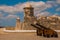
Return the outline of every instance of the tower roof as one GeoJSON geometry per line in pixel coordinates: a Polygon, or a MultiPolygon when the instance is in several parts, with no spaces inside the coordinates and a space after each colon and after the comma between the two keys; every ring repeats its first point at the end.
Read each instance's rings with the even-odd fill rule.
{"type": "Polygon", "coordinates": [[[28,3],[24,6],[27,7],[31,7],[33,6],[29,3],[28,3]]]}

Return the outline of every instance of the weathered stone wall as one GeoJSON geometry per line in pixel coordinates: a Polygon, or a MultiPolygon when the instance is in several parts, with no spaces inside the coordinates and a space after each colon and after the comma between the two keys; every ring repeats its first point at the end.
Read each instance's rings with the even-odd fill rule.
{"type": "Polygon", "coordinates": [[[6,27],[6,30],[15,30],[15,27],[6,27]]]}
{"type": "Polygon", "coordinates": [[[58,16],[54,16],[42,17],[40,15],[40,18],[38,20],[39,23],[44,26],[47,27],[58,30],[60,30],[60,17],[58,16]]]}

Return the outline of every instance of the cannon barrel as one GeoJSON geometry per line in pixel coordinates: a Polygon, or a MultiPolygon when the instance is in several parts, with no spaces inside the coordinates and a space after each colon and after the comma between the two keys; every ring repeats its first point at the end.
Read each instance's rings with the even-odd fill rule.
{"type": "Polygon", "coordinates": [[[49,29],[45,27],[44,26],[37,23],[35,24],[44,29],[49,29]]]}
{"type": "Polygon", "coordinates": [[[40,29],[42,28],[37,25],[33,24],[30,25],[38,29],[40,29]]]}

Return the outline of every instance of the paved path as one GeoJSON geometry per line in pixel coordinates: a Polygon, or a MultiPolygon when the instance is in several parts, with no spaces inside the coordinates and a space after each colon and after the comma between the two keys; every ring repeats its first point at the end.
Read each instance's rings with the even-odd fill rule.
{"type": "Polygon", "coordinates": [[[59,33],[59,38],[46,38],[39,36],[36,35],[36,33],[9,33],[7,34],[0,34],[0,40],[60,40],[60,35],[59,33]]]}

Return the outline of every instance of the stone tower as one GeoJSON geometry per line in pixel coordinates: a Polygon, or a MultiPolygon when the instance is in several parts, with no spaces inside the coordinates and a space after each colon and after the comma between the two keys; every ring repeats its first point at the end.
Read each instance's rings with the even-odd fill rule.
{"type": "Polygon", "coordinates": [[[29,16],[30,17],[34,16],[34,9],[29,3],[25,5],[24,10],[25,14],[24,15],[25,18],[29,16]]]}
{"type": "Polygon", "coordinates": [[[16,25],[15,30],[21,30],[22,29],[21,26],[20,20],[19,16],[16,20],[16,25]]]}
{"type": "Polygon", "coordinates": [[[25,14],[24,12],[24,20],[25,28],[23,29],[29,29],[27,30],[34,29],[31,25],[31,23],[35,23],[33,22],[37,20],[36,19],[34,15],[34,9],[31,4],[30,5],[29,3],[25,5],[24,10],[25,14]]]}

